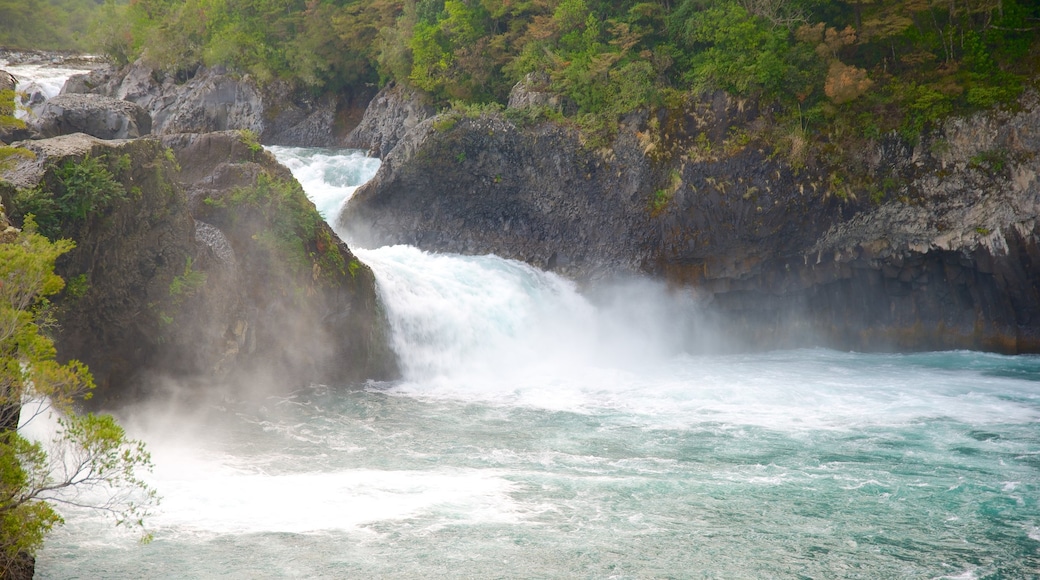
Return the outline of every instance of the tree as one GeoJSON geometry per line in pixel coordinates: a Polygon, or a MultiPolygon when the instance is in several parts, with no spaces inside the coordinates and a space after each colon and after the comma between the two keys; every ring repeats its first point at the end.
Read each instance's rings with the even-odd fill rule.
{"type": "Polygon", "coordinates": [[[86,367],[77,360],[59,364],[53,343],[41,331],[46,325],[46,297],[60,291],[65,283],[54,272],[55,260],[74,246],[68,239],[52,242],[37,232],[30,216],[20,232],[8,226],[0,207],[0,408],[0,577],[5,578],[27,562],[42,543],[46,533],[63,521],[53,506],[60,504],[92,508],[112,514],[118,524],[141,526],[150,507],[157,501],[156,493],[138,476],[138,470],[152,467],[143,443],[130,439],[110,415],[80,414],[75,409],[76,403],[89,397],[94,382],[86,367]],[[52,441],[31,441],[22,434],[27,425],[46,414],[55,417],[57,426],[52,441]],[[31,400],[37,404],[24,407],[33,410],[26,415],[22,405],[31,400]]]}

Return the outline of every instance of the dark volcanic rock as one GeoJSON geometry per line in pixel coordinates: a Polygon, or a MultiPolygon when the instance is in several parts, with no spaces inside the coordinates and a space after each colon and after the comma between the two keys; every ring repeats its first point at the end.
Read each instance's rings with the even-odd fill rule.
{"type": "MultiPolygon", "coordinates": [[[[195,255],[194,226],[182,194],[168,181],[169,166],[160,143],[154,140],[102,141],[80,133],[49,139],[19,143],[34,152],[35,159],[22,161],[16,169],[3,176],[19,188],[41,185],[52,192],[60,188],[55,172],[62,164],[78,162],[88,155],[113,168],[127,155],[126,171],[113,173],[117,180],[139,193],[89,215],[85,220],[71,219],[64,223],[61,235],[76,241],[76,248],[58,261],[56,272],[81,290],[58,296],[60,329],[55,338],[60,358],[86,361],[94,375],[102,399],[124,395],[143,369],[154,368],[166,334],[160,313],[174,313],[169,306],[169,286],[195,255]]],[[[3,200],[13,215],[22,212],[8,195],[3,200]]]]}
{"type": "Polygon", "coordinates": [[[889,137],[860,154],[877,185],[892,177],[888,201],[880,205],[830,177],[826,168],[811,165],[796,172],[752,135],[765,121],[752,103],[717,95],[689,103],[684,111],[660,112],[649,118],[628,120],[608,149],[588,152],[573,133],[549,123],[523,130],[494,115],[475,119],[441,116],[418,125],[387,157],[375,179],[358,191],[341,216],[341,223],[361,244],[411,243],[425,249],[475,254],[492,252],[585,279],[638,270],[696,290],[702,300],[723,317],[731,331],[754,345],[769,347],[815,344],[858,349],[976,348],[1009,352],[1040,352],[1040,250],[1037,221],[1040,210],[1036,157],[1040,149],[1040,107],[1035,96],[1026,96],[1021,113],[993,113],[953,122],[915,147],[889,137]]]}
{"type": "Polygon", "coordinates": [[[649,217],[645,209],[650,193],[645,185],[652,181],[649,165],[634,142],[619,143],[611,158],[582,150],[575,133],[551,124],[524,131],[498,116],[475,119],[439,117],[421,124],[390,152],[374,179],[359,190],[340,218],[352,242],[367,247],[398,243],[413,244],[428,250],[474,254],[490,252],[581,277],[604,271],[637,270],[650,258],[649,217]]]}
{"type": "Polygon", "coordinates": [[[11,91],[15,90],[17,83],[17,79],[10,73],[4,70],[0,70],[0,91],[11,91]]]}
{"type": "Polygon", "coordinates": [[[75,240],[77,247],[59,261],[58,271],[73,287],[55,300],[60,328],[55,339],[60,358],[84,360],[95,374],[101,404],[135,398],[152,392],[161,376],[208,387],[216,385],[283,389],[319,382],[339,384],[395,376],[395,358],[390,350],[385,319],[376,299],[373,276],[330,231],[289,173],[268,154],[231,133],[175,136],[166,140],[103,141],[81,134],[21,143],[36,154],[3,176],[11,184],[0,189],[13,217],[20,216],[15,190],[41,185],[44,192],[62,191],[57,169],[90,156],[104,163],[129,194],[83,219],[64,218],[61,235],[75,240]]]}
{"type": "Polygon", "coordinates": [[[102,139],[121,139],[136,138],[150,133],[152,121],[148,114],[139,106],[133,103],[97,95],[81,95],[68,94],[55,97],[34,108],[33,128],[44,138],[75,133],[84,133],[102,139]]]}
{"type": "MultiPolygon", "coordinates": [[[[226,347],[217,358],[211,354],[204,366],[214,366],[232,374],[268,384],[339,383],[395,377],[397,364],[390,347],[387,323],[376,294],[374,275],[327,226],[288,170],[282,166],[269,153],[243,142],[238,132],[169,135],[162,141],[174,151],[181,169],[173,179],[185,189],[191,212],[198,221],[196,235],[206,250],[199,260],[210,274],[201,304],[185,328],[201,329],[223,339],[226,347]]],[[[182,335],[185,341],[195,341],[195,329],[182,335]]]]}

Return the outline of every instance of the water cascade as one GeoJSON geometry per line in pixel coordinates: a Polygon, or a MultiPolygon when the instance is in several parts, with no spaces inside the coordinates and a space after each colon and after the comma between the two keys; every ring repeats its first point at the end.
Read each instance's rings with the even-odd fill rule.
{"type": "MultiPolygon", "coordinates": [[[[146,578],[689,577],[950,578],[1027,577],[1040,571],[1040,358],[977,353],[863,354],[816,349],[748,354],[706,355],[685,347],[714,340],[691,300],[646,281],[634,281],[589,293],[554,275],[497,257],[436,255],[401,246],[356,250],[375,272],[405,375],[401,381],[360,385],[317,385],[288,395],[251,401],[215,401],[188,409],[144,407],[123,412],[131,433],[148,441],[158,468],[151,479],[165,499],[149,524],[156,540],[145,546],[98,515],[69,510],[38,558],[38,578],[146,578]]],[[[275,148],[327,216],[377,165],[356,152],[275,148]]]]}

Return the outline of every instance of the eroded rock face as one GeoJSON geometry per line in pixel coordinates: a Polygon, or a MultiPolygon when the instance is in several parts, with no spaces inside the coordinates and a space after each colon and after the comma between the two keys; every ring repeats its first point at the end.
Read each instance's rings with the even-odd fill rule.
{"type": "Polygon", "coordinates": [[[385,158],[410,131],[427,119],[434,115],[435,109],[427,103],[422,93],[404,86],[390,85],[381,90],[369,103],[360,122],[344,142],[344,146],[368,150],[372,156],[385,158]]]}
{"type": "Polygon", "coordinates": [[[1022,113],[994,113],[952,122],[914,148],[892,136],[861,153],[877,184],[892,180],[880,205],[828,178],[826,169],[812,166],[795,171],[750,135],[763,118],[752,103],[714,95],[689,103],[683,112],[659,112],[655,118],[629,118],[610,147],[590,152],[567,130],[548,124],[521,129],[499,117],[433,119],[419,125],[387,157],[375,179],[358,191],[341,216],[343,226],[365,244],[410,243],[425,249],[475,254],[495,252],[588,281],[637,270],[694,290],[744,343],[760,347],[821,345],[858,349],[974,348],[1007,352],[1040,352],[1040,182],[1036,179],[1040,146],[1040,110],[1035,97],[1026,97],[1022,113]]]}
{"type": "Polygon", "coordinates": [[[66,94],[57,96],[34,108],[32,127],[42,138],[46,138],[75,133],[84,133],[102,139],[131,139],[150,134],[152,119],[143,108],[133,103],[99,95],[66,94]]]}
{"type": "Polygon", "coordinates": [[[201,67],[188,78],[179,78],[157,71],[141,60],[119,70],[110,67],[71,77],[63,88],[62,94],[93,93],[139,104],[152,117],[154,134],[202,133],[227,130],[248,130],[257,134],[264,143],[284,145],[328,146],[338,145],[359,120],[363,109],[372,92],[364,87],[338,95],[312,96],[304,92],[295,91],[285,83],[277,82],[262,87],[249,76],[235,76],[220,68],[201,67]]]}
{"type": "Polygon", "coordinates": [[[340,218],[351,240],[365,247],[404,243],[435,251],[471,254],[493,253],[582,278],[609,271],[638,271],[650,257],[651,241],[633,232],[649,230],[643,184],[651,180],[650,166],[633,143],[618,144],[615,160],[605,160],[598,153],[582,151],[576,133],[548,124],[526,131],[499,117],[460,118],[446,131],[433,118],[421,124],[390,152],[374,179],[358,190],[340,218]]]}
{"type": "Polygon", "coordinates": [[[281,386],[319,382],[339,384],[396,377],[396,359],[389,346],[388,327],[376,293],[374,275],[327,226],[290,173],[268,153],[244,142],[237,132],[171,135],[162,141],[175,153],[180,169],[173,178],[184,190],[190,210],[196,221],[196,238],[202,246],[198,262],[208,275],[206,285],[186,324],[182,339],[187,343],[197,340],[198,332],[205,332],[224,347],[203,353],[204,367],[215,368],[241,382],[281,386]]]}
{"type": "Polygon", "coordinates": [[[532,73],[527,74],[524,79],[515,84],[511,89],[508,101],[508,108],[515,109],[545,108],[566,115],[571,115],[577,112],[577,106],[573,101],[562,95],[553,92],[549,89],[550,81],[548,73],[532,73]]]}
{"type": "MultiPolygon", "coordinates": [[[[76,248],[58,260],[56,272],[69,282],[66,291],[55,299],[60,327],[55,340],[61,358],[87,362],[98,384],[99,399],[122,397],[133,386],[142,369],[155,369],[166,331],[161,317],[176,314],[170,303],[169,288],[175,277],[183,272],[186,264],[195,257],[194,226],[183,195],[168,181],[169,166],[160,143],[154,140],[106,141],[80,134],[19,143],[34,152],[36,158],[22,161],[14,171],[2,177],[22,189],[38,185],[55,192],[61,187],[56,173],[64,164],[79,163],[87,156],[99,161],[127,190],[124,198],[102,206],[85,218],[64,220],[60,235],[76,241],[76,248]]],[[[12,214],[22,213],[11,191],[3,199],[12,214]]]]}
{"type": "Polygon", "coordinates": [[[286,389],[317,382],[336,384],[393,377],[396,369],[371,274],[329,230],[286,169],[253,144],[244,142],[237,132],[202,135],[181,135],[163,142],[148,138],[126,141],[104,141],[81,134],[20,143],[36,154],[2,177],[9,183],[0,189],[13,217],[20,216],[17,190],[42,185],[43,192],[63,192],[57,172],[68,164],[81,162],[87,155],[103,164],[127,193],[84,218],[64,218],[60,235],[73,239],[78,246],[58,262],[58,271],[70,284],[56,300],[60,330],[55,338],[60,358],[86,361],[97,379],[99,404],[110,404],[152,394],[163,377],[209,389],[223,384],[245,390],[286,389]]]}

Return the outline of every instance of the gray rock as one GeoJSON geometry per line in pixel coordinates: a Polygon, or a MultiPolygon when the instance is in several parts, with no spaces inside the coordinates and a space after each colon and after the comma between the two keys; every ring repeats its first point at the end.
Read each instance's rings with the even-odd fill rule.
{"type": "Polygon", "coordinates": [[[17,87],[17,79],[10,73],[4,70],[0,70],[0,91],[4,91],[13,90],[17,87]]]}
{"type": "Polygon", "coordinates": [[[70,78],[63,89],[63,93],[94,93],[132,102],[144,108],[152,118],[154,134],[202,133],[229,130],[248,130],[256,133],[264,144],[320,146],[340,145],[344,135],[354,127],[372,92],[365,88],[336,95],[312,96],[305,91],[298,91],[286,83],[275,82],[263,87],[248,75],[234,76],[222,68],[199,67],[185,78],[172,76],[156,70],[141,59],[118,71],[105,69],[70,78]]]}
{"type": "Polygon", "coordinates": [[[753,103],[717,94],[688,103],[685,111],[660,111],[655,126],[678,128],[664,138],[650,129],[650,119],[631,116],[608,148],[590,152],[572,132],[550,123],[520,129],[498,115],[420,123],[390,152],[373,181],[359,189],[339,218],[353,241],[369,247],[406,242],[427,250],[475,254],[494,252],[589,282],[640,271],[694,290],[739,344],[770,348],[816,345],[856,349],[919,349],[964,348],[1017,352],[1040,352],[1040,107],[1036,95],[1025,96],[1020,112],[995,112],[950,121],[943,130],[912,146],[891,135],[859,154],[866,170],[878,184],[890,176],[897,189],[880,205],[828,178],[828,169],[811,164],[796,171],[759,141],[734,144],[729,137],[766,122],[753,103]]]}
{"type": "Polygon", "coordinates": [[[562,114],[569,115],[577,112],[577,106],[572,100],[549,90],[550,82],[548,74],[532,72],[528,74],[511,89],[508,101],[508,108],[520,110],[524,109],[543,108],[552,110],[562,114]]]}
{"type": "Polygon", "coordinates": [[[344,146],[369,150],[371,155],[382,158],[387,156],[408,132],[435,114],[435,109],[424,100],[424,95],[416,90],[397,85],[387,85],[370,102],[360,122],[347,138],[344,146]]]}
{"type": "Polygon", "coordinates": [[[78,134],[18,143],[34,152],[34,158],[19,158],[14,169],[2,175],[0,193],[16,224],[23,215],[12,199],[16,189],[44,184],[43,192],[55,191],[59,167],[89,156],[106,164],[128,193],[85,216],[60,217],[61,236],[74,240],[77,246],[63,257],[56,271],[66,279],[84,276],[88,283],[85,293],[77,297],[60,296],[55,300],[59,357],[80,359],[89,365],[96,381],[95,404],[110,405],[153,394],[168,378],[180,385],[211,389],[220,386],[284,390],[311,383],[342,384],[395,377],[397,363],[389,344],[388,326],[376,297],[374,277],[324,223],[288,171],[267,152],[250,147],[237,132],[225,132],[113,141],[78,134]],[[261,233],[274,231],[271,219],[278,219],[284,236],[283,197],[239,200],[241,188],[255,187],[259,175],[285,183],[284,195],[292,195],[290,227],[297,228],[283,242],[272,244],[261,239],[261,233]],[[195,283],[185,283],[189,270],[195,283]]]}
{"type": "Polygon", "coordinates": [[[66,81],[59,94],[100,94],[106,96],[114,96],[120,70],[112,65],[106,65],[84,73],[70,76],[66,81]]]}
{"type": "Polygon", "coordinates": [[[35,108],[32,126],[45,138],[76,133],[85,133],[101,139],[127,139],[136,138],[151,133],[152,120],[142,108],[134,103],[97,95],[66,94],[55,97],[35,108]]]}

